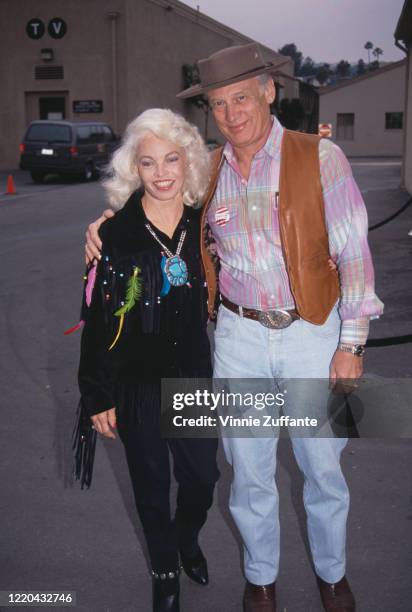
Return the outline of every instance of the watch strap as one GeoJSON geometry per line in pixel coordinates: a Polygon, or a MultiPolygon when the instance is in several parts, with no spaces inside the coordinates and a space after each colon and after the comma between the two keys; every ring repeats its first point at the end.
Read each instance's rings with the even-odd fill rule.
{"type": "Polygon", "coordinates": [[[348,352],[356,356],[361,357],[364,355],[365,351],[365,346],[363,345],[352,345],[340,343],[338,346],[338,350],[345,351],[343,352],[348,352]]]}

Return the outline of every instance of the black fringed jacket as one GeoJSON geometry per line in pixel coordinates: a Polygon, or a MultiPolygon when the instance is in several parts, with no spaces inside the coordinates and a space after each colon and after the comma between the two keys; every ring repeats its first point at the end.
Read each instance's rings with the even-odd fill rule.
{"type": "Polygon", "coordinates": [[[148,222],[141,204],[141,192],[135,192],[120,211],[101,226],[100,235],[103,243],[102,258],[98,264],[95,283],[90,306],[83,299],[82,316],[85,324],[82,335],[79,374],[79,385],[83,404],[88,415],[92,415],[112,408],[115,404],[114,388],[118,382],[135,385],[153,385],[168,377],[207,377],[211,376],[210,349],[206,329],[207,320],[206,291],[199,250],[200,211],[186,206],[172,239],[153,226],[154,230],[165,246],[175,253],[182,230],[187,230],[181,254],[188,267],[190,286],[172,287],[166,297],[160,297],[163,280],[160,266],[162,249],[144,225],[148,222]],[[117,333],[120,319],[113,314],[124,303],[128,281],[135,266],[139,267],[142,286],[141,297],[131,311],[125,315],[123,329],[118,341],[112,350],[108,350],[117,333]]]}

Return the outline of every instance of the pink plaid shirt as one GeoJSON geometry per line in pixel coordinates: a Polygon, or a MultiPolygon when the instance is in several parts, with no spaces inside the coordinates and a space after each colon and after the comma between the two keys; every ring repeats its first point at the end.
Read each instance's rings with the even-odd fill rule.
{"type": "MultiPolygon", "coordinates": [[[[215,194],[208,213],[208,220],[214,237],[221,265],[219,280],[220,292],[236,304],[260,310],[277,309],[293,309],[295,305],[291,291],[281,248],[278,217],[278,193],[281,145],[283,128],[274,116],[272,129],[265,145],[254,157],[248,181],[242,177],[231,145],[227,142],[224,149],[224,160],[215,194]]],[[[354,180],[349,163],[340,148],[327,139],[321,139],[319,147],[321,175],[330,252],[331,256],[338,266],[341,286],[341,298],[339,304],[339,313],[342,321],[340,341],[351,344],[364,344],[367,338],[370,319],[378,317],[383,311],[383,305],[374,292],[374,271],[367,239],[367,213],[362,197],[354,180]]]]}

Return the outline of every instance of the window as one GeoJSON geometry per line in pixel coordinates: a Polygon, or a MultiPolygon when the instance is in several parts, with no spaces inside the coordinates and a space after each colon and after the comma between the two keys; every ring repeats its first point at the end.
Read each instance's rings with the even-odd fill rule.
{"type": "Polygon", "coordinates": [[[104,142],[111,142],[115,140],[114,134],[113,133],[111,129],[107,126],[103,126],[104,142]]]}
{"type": "Polygon", "coordinates": [[[385,129],[389,130],[392,129],[402,129],[403,127],[403,113],[401,112],[386,112],[385,115],[385,129]]]}
{"type": "Polygon", "coordinates": [[[32,142],[52,142],[71,143],[71,132],[70,127],[66,126],[51,124],[35,124],[30,127],[25,139],[32,142]]]}
{"type": "Polygon", "coordinates": [[[337,140],[354,140],[354,113],[337,113],[337,131],[336,136],[337,140]]]}
{"type": "Polygon", "coordinates": [[[76,130],[77,132],[77,143],[80,144],[90,144],[91,142],[91,127],[89,126],[77,126],[76,130]]]}
{"type": "Polygon", "coordinates": [[[101,126],[91,126],[91,133],[90,142],[95,143],[102,143],[103,141],[103,131],[101,126]]]}

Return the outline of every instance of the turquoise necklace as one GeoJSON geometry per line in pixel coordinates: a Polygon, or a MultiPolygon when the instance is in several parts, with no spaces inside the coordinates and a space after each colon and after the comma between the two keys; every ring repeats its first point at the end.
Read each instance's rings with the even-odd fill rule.
{"type": "Polygon", "coordinates": [[[153,229],[149,224],[144,224],[147,230],[163,249],[162,256],[161,267],[163,275],[165,281],[167,280],[167,285],[165,282],[161,292],[161,295],[166,295],[170,289],[170,285],[176,287],[180,287],[184,285],[188,282],[188,270],[187,265],[180,255],[187,232],[185,228],[181,233],[175,255],[164,245],[153,229]]]}

